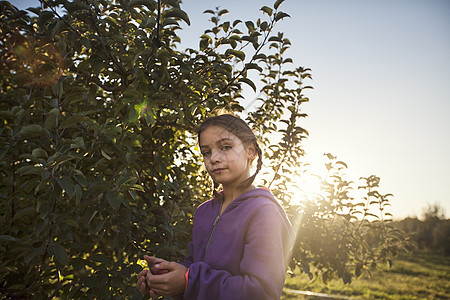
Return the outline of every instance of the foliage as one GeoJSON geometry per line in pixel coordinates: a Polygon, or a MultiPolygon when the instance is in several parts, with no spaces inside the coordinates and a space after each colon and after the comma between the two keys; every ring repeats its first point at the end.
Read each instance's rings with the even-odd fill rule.
{"type": "Polygon", "coordinates": [[[386,262],[391,266],[393,258],[401,251],[408,251],[412,249],[413,244],[406,242],[407,237],[403,232],[392,225],[391,215],[387,210],[391,194],[380,194],[379,189],[380,178],[373,175],[366,178],[362,177],[360,185],[356,188],[361,192],[355,193],[355,183],[347,181],[345,172],[347,165],[330,154],[326,154],[329,161],[326,165],[327,173],[322,180],[322,192],[317,194],[299,208],[303,211],[301,220],[297,223],[298,231],[297,241],[294,250],[294,259],[292,263],[299,266],[302,272],[306,273],[311,278],[320,276],[325,283],[334,278],[341,278],[344,283],[350,283],[354,277],[359,277],[364,271],[369,273],[379,262],[386,262]]]}
{"type": "MultiPolygon", "coordinates": [[[[177,0],[73,0],[41,1],[41,8],[30,8],[31,16],[5,1],[1,2],[0,95],[1,99],[0,158],[0,295],[21,298],[44,298],[64,296],[72,298],[142,298],[134,286],[136,275],[143,267],[140,260],[145,252],[168,259],[179,260],[186,254],[195,207],[211,195],[211,188],[196,148],[194,130],[200,122],[220,109],[243,112],[242,91],[245,85],[262,93],[247,119],[263,143],[266,169],[265,183],[283,203],[292,218],[300,212],[304,214],[292,267],[299,263],[304,269],[313,259],[326,276],[347,277],[347,263],[357,262],[360,269],[394,251],[393,244],[378,238],[392,237],[390,229],[385,223],[386,212],[378,223],[368,223],[369,211],[364,211],[363,221],[355,222],[356,208],[342,213],[342,207],[350,207],[345,197],[339,198],[346,188],[345,183],[334,182],[327,186],[329,205],[315,213],[310,203],[302,209],[291,204],[292,193],[286,192],[293,182],[296,166],[303,153],[301,142],[309,133],[299,125],[304,116],[302,104],[306,102],[304,80],[311,77],[309,68],[291,68],[292,59],[285,56],[291,42],[281,33],[273,33],[276,23],[289,15],[279,9],[282,0],[261,8],[262,17],[255,21],[225,20],[227,9],[206,10],[212,26],[199,38],[199,49],[182,49],[177,31],[190,21],[177,0]],[[326,245],[312,248],[314,241],[305,239],[305,232],[318,228],[320,235],[339,245],[351,242],[351,247],[334,248],[339,253],[328,256],[322,252],[326,245]],[[337,212],[350,216],[333,222],[337,212]],[[261,77],[259,81],[253,79],[252,73],[261,77]],[[330,262],[339,259],[338,265],[330,262]]],[[[383,208],[388,196],[370,194],[383,208]]]]}
{"type": "MultiPolygon", "coordinates": [[[[195,144],[194,127],[208,115],[221,108],[242,112],[243,107],[238,103],[243,84],[256,87],[246,74],[252,70],[260,71],[266,60],[262,51],[267,42],[279,43],[278,35],[271,35],[275,23],[289,15],[277,9],[282,1],[276,1],[273,7],[262,7],[263,18],[256,21],[221,21],[227,10],[209,10],[213,27],[200,37],[199,50],[189,49],[177,50],[180,40],[176,33],[183,22],[189,24],[189,18],[177,1],[106,1],[42,1],[42,8],[30,8],[33,17],[5,2],[1,2],[1,153],[1,239],[0,293],[12,297],[28,297],[45,298],[64,295],[70,298],[93,297],[104,298],[141,297],[134,286],[135,274],[142,269],[139,260],[145,252],[180,261],[190,238],[190,227],[195,206],[209,197],[211,189],[201,165],[198,151],[192,150],[195,144]]],[[[281,113],[273,121],[284,118],[281,113]]]]}

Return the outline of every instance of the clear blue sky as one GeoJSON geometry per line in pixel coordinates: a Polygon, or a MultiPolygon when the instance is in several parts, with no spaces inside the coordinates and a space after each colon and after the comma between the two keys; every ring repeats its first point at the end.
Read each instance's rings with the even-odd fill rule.
{"type": "MultiPolygon", "coordinates": [[[[444,0],[313,0],[286,0],[280,8],[292,16],[280,23],[276,30],[284,32],[293,44],[288,53],[294,60],[294,65],[312,68],[314,90],[308,93],[311,102],[303,108],[309,116],[302,125],[311,133],[305,146],[310,155],[320,155],[328,151],[347,163],[352,173],[358,176],[368,176],[374,174],[381,177],[382,192],[394,194],[391,211],[395,218],[420,215],[427,204],[439,203],[450,216],[450,19],[450,1],[444,0]]],[[[184,29],[182,35],[184,47],[198,47],[198,38],[209,25],[204,10],[218,6],[230,10],[229,19],[255,19],[261,16],[259,9],[262,5],[272,6],[274,1],[202,0],[183,0],[182,8],[190,15],[191,26],[184,29]]],[[[38,5],[38,0],[15,0],[11,2],[21,8],[38,5]]]]}

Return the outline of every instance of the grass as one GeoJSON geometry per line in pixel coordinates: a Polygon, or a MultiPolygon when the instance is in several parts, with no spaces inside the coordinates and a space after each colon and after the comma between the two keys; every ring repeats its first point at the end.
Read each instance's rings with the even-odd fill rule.
{"type": "MultiPolygon", "coordinates": [[[[299,274],[292,278],[287,278],[285,287],[290,289],[315,292],[356,299],[450,299],[450,257],[423,253],[415,253],[401,256],[394,259],[392,268],[387,268],[387,266],[381,266],[376,270],[372,271],[371,277],[365,274],[358,278],[348,285],[343,284],[341,280],[334,280],[325,285],[320,279],[312,281],[304,274],[299,274]]],[[[321,299],[318,297],[296,295],[285,292],[282,298],[283,300],[292,299],[321,299]]]]}

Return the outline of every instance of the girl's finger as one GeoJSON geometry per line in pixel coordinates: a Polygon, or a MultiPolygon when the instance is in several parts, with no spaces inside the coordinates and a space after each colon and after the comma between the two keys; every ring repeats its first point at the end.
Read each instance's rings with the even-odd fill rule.
{"type": "Polygon", "coordinates": [[[159,296],[152,290],[150,290],[150,297],[153,299],[157,299],[159,296]]]}
{"type": "Polygon", "coordinates": [[[138,280],[137,284],[137,288],[144,294],[148,294],[148,289],[146,276],[141,276],[138,280]]]}
{"type": "Polygon", "coordinates": [[[138,279],[146,276],[148,271],[146,268],[145,270],[143,270],[139,273],[137,277],[138,277],[138,279]]]}
{"type": "Polygon", "coordinates": [[[144,279],[139,279],[137,283],[137,288],[140,290],[142,290],[142,286],[146,287],[146,280],[144,279]]]}
{"type": "Polygon", "coordinates": [[[161,269],[169,270],[169,271],[174,269],[175,265],[172,262],[164,261],[163,262],[157,263],[154,265],[154,268],[161,269]]]}
{"type": "Polygon", "coordinates": [[[156,286],[161,285],[167,284],[168,280],[167,276],[168,276],[169,273],[167,273],[156,275],[149,273],[149,274],[146,278],[146,282],[148,287],[152,288],[156,286]]]}
{"type": "Polygon", "coordinates": [[[153,264],[160,263],[165,261],[164,259],[158,258],[152,256],[144,255],[144,259],[149,263],[153,265],[153,264]]]}
{"type": "Polygon", "coordinates": [[[136,285],[138,288],[139,289],[141,285],[143,280],[142,281],[142,277],[138,279],[136,285]]]}
{"type": "Polygon", "coordinates": [[[144,294],[148,294],[148,288],[145,282],[142,282],[139,287],[139,290],[144,294]]]}

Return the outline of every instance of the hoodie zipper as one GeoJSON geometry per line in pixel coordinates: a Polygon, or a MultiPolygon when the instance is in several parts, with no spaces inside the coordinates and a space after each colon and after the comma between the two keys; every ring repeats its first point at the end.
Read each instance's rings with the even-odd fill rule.
{"type": "Polygon", "coordinates": [[[204,255],[202,260],[204,260],[207,251],[209,247],[213,234],[215,230],[216,225],[220,219],[221,213],[223,202],[221,202],[221,203],[218,214],[213,223],[213,227],[208,240],[205,250],[204,255]]]}

